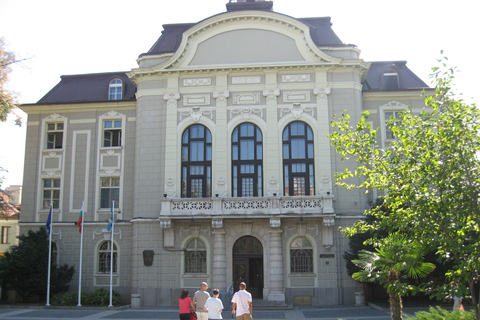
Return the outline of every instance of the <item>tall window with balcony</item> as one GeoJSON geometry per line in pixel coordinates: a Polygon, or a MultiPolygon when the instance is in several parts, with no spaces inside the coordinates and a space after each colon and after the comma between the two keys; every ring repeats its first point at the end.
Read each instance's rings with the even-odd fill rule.
{"type": "Polygon", "coordinates": [[[186,129],[182,136],[182,165],[181,169],[182,177],[182,198],[198,198],[211,196],[212,162],[212,137],[209,129],[204,126],[199,124],[195,124],[186,129]]]}
{"type": "Polygon", "coordinates": [[[63,147],[63,140],[64,124],[63,122],[59,122],[57,123],[47,123],[46,126],[47,130],[46,143],[46,149],[62,149],[63,147]]]}
{"type": "Polygon", "coordinates": [[[243,123],[236,127],[232,134],[232,195],[235,197],[255,197],[263,195],[263,161],[262,134],[259,128],[255,125],[251,123],[243,123]]]}
{"type": "Polygon", "coordinates": [[[61,181],[62,180],[58,179],[48,178],[50,179],[43,179],[43,204],[42,208],[45,209],[49,209],[52,203],[53,203],[53,208],[55,209],[59,209],[60,194],[61,186],[61,181]]]}
{"type": "Polygon", "coordinates": [[[120,177],[101,177],[100,196],[100,208],[104,209],[111,208],[112,201],[114,201],[114,207],[117,208],[119,207],[120,189],[120,177]]]}
{"type": "Polygon", "coordinates": [[[123,83],[120,79],[117,78],[110,81],[109,88],[109,100],[120,100],[122,99],[123,83]]]}
{"type": "Polygon", "coordinates": [[[283,158],[284,180],[284,195],[295,196],[315,195],[314,182],[314,149],[313,132],[309,125],[303,122],[296,121],[287,125],[283,132],[283,158]]]}
{"type": "Polygon", "coordinates": [[[103,136],[104,138],[103,143],[103,147],[120,147],[122,144],[122,120],[105,120],[103,123],[103,136]]]}

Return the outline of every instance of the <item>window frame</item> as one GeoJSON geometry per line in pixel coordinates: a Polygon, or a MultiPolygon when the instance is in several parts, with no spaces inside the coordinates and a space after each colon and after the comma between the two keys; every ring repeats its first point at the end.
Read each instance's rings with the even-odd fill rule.
{"type": "Polygon", "coordinates": [[[57,177],[58,178],[49,178],[43,177],[41,180],[42,186],[41,190],[42,194],[42,210],[46,210],[50,209],[51,203],[53,200],[53,209],[57,209],[56,210],[60,209],[60,204],[62,193],[62,183],[61,178],[57,177]],[[46,191],[50,191],[52,193],[50,197],[47,199],[45,197],[46,191]],[[46,181],[50,181],[52,182],[50,186],[45,186],[46,181]],[[55,197],[55,192],[58,192],[58,197],[55,197]],[[58,180],[58,186],[54,185],[58,180]]]}
{"type": "Polygon", "coordinates": [[[64,121],[49,121],[45,123],[45,150],[59,150],[63,149],[64,143],[65,129],[65,125],[64,121]],[[49,128],[52,124],[55,128],[49,128]],[[61,128],[58,127],[61,125],[61,128]]]}
{"type": "Polygon", "coordinates": [[[190,238],[185,242],[184,246],[183,267],[184,275],[190,275],[207,274],[208,268],[208,256],[207,258],[208,251],[207,244],[203,239],[199,238],[190,238]],[[191,255],[194,259],[202,259],[199,261],[195,261],[194,266],[195,269],[188,269],[192,264],[187,262],[191,255]],[[194,248],[187,248],[192,241],[196,242],[194,248]],[[198,242],[201,242],[203,244],[203,248],[198,248],[198,242]],[[200,270],[197,268],[201,268],[200,270]]]}
{"type": "Polygon", "coordinates": [[[310,125],[302,121],[292,121],[285,126],[282,132],[282,160],[283,182],[283,192],[284,196],[308,196],[315,195],[315,148],[313,131],[310,125]],[[292,134],[292,130],[297,124],[303,124],[303,134],[292,134]],[[297,150],[303,146],[305,156],[303,158],[299,156],[294,156],[293,150],[295,146],[297,150]],[[297,190],[305,190],[305,193],[298,193],[297,190]],[[305,188],[302,188],[302,180],[305,188]]]}
{"type": "Polygon", "coordinates": [[[2,231],[1,238],[1,244],[10,244],[10,243],[9,239],[10,235],[11,226],[2,226],[2,228],[1,233],[2,231]]]}
{"type": "Polygon", "coordinates": [[[123,145],[122,132],[123,134],[123,119],[117,119],[102,119],[102,145],[101,143],[102,148],[111,148],[122,147],[123,145]],[[109,132],[112,136],[110,139],[110,145],[106,145],[107,140],[106,136],[109,132]],[[112,123],[112,127],[107,128],[106,125],[108,123],[112,123]],[[116,141],[116,143],[113,142],[116,141]]]}
{"type": "Polygon", "coordinates": [[[231,139],[231,155],[232,167],[231,171],[232,177],[232,197],[260,197],[264,195],[263,170],[263,134],[261,130],[256,124],[249,122],[245,122],[236,126],[232,132],[231,139]],[[244,190],[242,180],[244,179],[252,179],[252,193],[248,195],[246,190],[244,190]],[[251,167],[253,170],[246,172],[242,172],[242,170],[246,169],[245,166],[251,167]],[[242,158],[246,151],[251,156],[246,159],[242,158]],[[250,128],[254,131],[251,133],[248,132],[250,128]]]}
{"type": "Polygon", "coordinates": [[[96,275],[110,275],[110,271],[111,253],[112,255],[111,246],[113,242],[113,275],[118,275],[119,265],[119,252],[117,243],[115,241],[107,240],[103,240],[98,244],[96,252],[96,262],[95,271],[96,275]],[[101,248],[104,245],[106,245],[106,249],[101,248]]]}
{"type": "Polygon", "coordinates": [[[192,124],[183,131],[181,138],[181,198],[203,198],[212,196],[212,170],[213,138],[210,129],[206,126],[202,124],[192,124]],[[201,196],[198,193],[192,192],[196,181],[200,181],[196,185],[201,187],[201,196]],[[199,133],[198,128],[202,128],[202,136],[191,136],[199,133]],[[201,161],[197,159],[201,157],[201,161]]]}
{"type": "Polygon", "coordinates": [[[119,78],[114,78],[109,82],[108,93],[108,100],[112,100],[113,101],[118,100],[122,100],[123,98],[123,81],[119,78]]]}
{"type": "Polygon", "coordinates": [[[102,209],[110,209],[112,201],[115,201],[114,205],[114,209],[118,209],[120,205],[121,183],[121,178],[118,176],[106,176],[104,177],[100,177],[99,187],[100,191],[99,196],[99,207],[102,211],[102,209]],[[113,179],[117,180],[119,182],[115,185],[110,185],[113,179]],[[106,201],[103,193],[108,190],[108,198],[106,201]],[[112,196],[112,192],[117,190],[117,197],[112,196]],[[106,182],[107,178],[109,181],[108,185],[104,185],[104,181],[106,182]]]}
{"type": "Polygon", "coordinates": [[[305,275],[311,275],[315,273],[315,252],[314,247],[312,243],[312,239],[305,236],[295,236],[289,244],[289,260],[290,274],[305,275]],[[294,256],[291,254],[295,252],[296,253],[303,253],[303,255],[299,258],[304,260],[308,259],[309,261],[304,262],[299,266],[296,265],[296,261],[298,261],[298,255],[294,256]],[[302,239],[302,245],[298,248],[292,248],[298,239],[302,239]],[[309,241],[309,246],[304,246],[303,240],[309,241]],[[308,251],[308,254],[305,253],[308,251]]]}

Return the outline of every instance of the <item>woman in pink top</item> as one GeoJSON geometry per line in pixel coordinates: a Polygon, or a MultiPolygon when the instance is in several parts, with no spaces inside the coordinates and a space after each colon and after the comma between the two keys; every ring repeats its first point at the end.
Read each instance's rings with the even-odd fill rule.
{"type": "Polygon", "coordinates": [[[189,290],[185,289],[184,289],[181,294],[180,298],[179,299],[179,316],[180,320],[190,320],[190,309],[194,309],[194,306],[192,301],[190,297],[189,296],[189,290]]]}

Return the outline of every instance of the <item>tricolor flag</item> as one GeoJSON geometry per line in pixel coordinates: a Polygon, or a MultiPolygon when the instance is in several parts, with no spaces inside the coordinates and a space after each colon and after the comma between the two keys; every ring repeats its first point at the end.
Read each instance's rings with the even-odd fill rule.
{"type": "Polygon", "coordinates": [[[111,212],[111,216],[108,221],[109,223],[107,227],[107,230],[110,232],[112,228],[112,226],[114,219],[114,201],[112,201],[111,209],[110,214],[111,212]]]}
{"type": "Polygon", "coordinates": [[[46,227],[48,234],[50,234],[52,221],[53,207],[53,203],[52,201],[50,208],[49,214],[46,222],[46,227]]]}
{"type": "Polygon", "coordinates": [[[83,232],[82,231],[83,215],[84,208],[84,204],[82,204],[82,206],[79,216],[78,220],[77,225],[79,228],[79,233],[83,232]]]}

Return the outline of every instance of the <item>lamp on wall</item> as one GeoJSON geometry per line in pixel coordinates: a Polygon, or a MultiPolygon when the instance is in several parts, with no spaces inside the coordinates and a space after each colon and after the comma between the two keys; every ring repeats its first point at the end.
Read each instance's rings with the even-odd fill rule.
{"type": "Polygon", "coordinates": [[[167,193],[165,193],[162,195],[166,198],[167,197],[167,193]]]}

